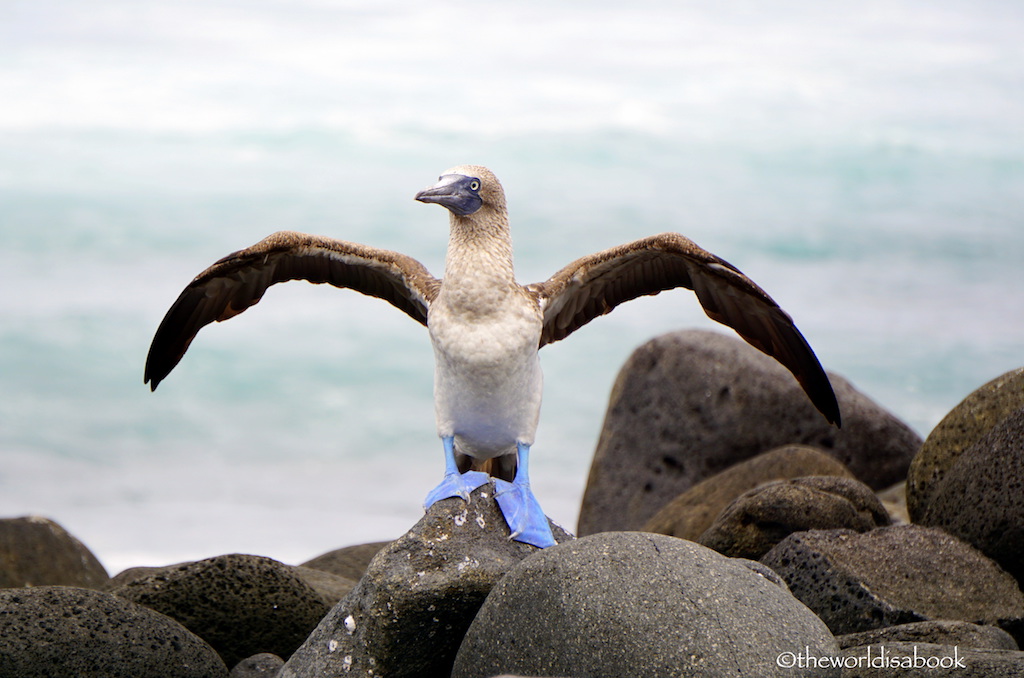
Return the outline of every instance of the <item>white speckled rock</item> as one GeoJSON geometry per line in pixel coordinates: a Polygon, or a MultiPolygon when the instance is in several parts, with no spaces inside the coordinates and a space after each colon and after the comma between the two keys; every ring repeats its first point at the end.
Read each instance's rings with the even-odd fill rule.
{"type": "MultiPolygon", "coordinates": [[[[336,605],[284,666],[279,678],[374,676],[448,677],[462,637],[492,586],[515,564],[539,549],[509,539],[509,530],[492,497],[489,483],[474,492],[468,504],[457,497],[436,502],[410,531],[385,547],[374,557],[355,589],[336,605]]],[[[556,540],[565,541],[573,538],[556,526],[552,526],[556,540]]]]}

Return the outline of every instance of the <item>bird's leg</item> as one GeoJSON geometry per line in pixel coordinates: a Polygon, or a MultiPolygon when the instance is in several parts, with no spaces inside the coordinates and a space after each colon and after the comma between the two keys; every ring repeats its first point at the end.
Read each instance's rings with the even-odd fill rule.
{"type": "Polygon", "coordinates": [[[496,487],[495,498],[511,531],[511,539],[543,548],[556,544],[547,518],[530,488],[528,465],[530,446],[522,443],[517,443],[517,471],[512,483],[496,478],[495,483],[496,487]]]}
{"type": "Polygon", "coordinates": [[[448,436],[441,439],[444,445],[446,469],[444,477],[440,484],[429,493],[424,502],[424,510],[441,499],[458,496],[468,501],[471,492],[490,480],[490,475],[477,471],[469,471],[463,474],[459,472],[454,454],[454,437],[448,436]]]}

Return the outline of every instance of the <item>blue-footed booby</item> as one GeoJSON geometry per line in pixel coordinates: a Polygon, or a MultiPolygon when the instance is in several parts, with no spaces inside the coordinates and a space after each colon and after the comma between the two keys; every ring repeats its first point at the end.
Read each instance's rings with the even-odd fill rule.
{"type": "Polygon", "coordinates": [[[421,263],[403,254],[331,238],[287,231],[275,233],[246,249],[229,254],[198,275],[182,292],[159,325],[146,360],[145,381],[154,389],[180,361],[197,332],[210,322],[227,320],[257,303],[272,284],[292,280],[326,283],[383,299],[427,327],[435,356],[435,417],[447,464],[442,482],[428,494],[424,506],[449,497],[469,498],[470,492],[494,478],[496,499],[515,540],[544,548],[555,543],[547,520],[530,488],[528,462],[541,409],[542,378],[538,349],[564,337],[625,301],[679,287],[692,289],[709,317],[734,329],[741,337],[788,368],[826,419],[839,426],[840,412],[831,384],[809,345],[789,316],[763,290],[732,265],[675,232],[656,235],[582,257],[562,268],[545,282],[522,286],[514,278],[512,244],[503,188],[493,173],[484,167],[469,165],[446,170],[435,185],[417,193],[415,200],[442,205],[450,212],[450,233],[443,280],[433,277],[421,263]]]}

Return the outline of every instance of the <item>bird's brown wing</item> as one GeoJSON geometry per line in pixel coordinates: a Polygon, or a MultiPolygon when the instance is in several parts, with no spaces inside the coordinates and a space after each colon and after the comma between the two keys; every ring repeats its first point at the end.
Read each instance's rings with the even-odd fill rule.
{"type": "Polygon", "coordinates": [[[677,233],[663,233],[583,257],[569,264],[545,282],[528,286],[538,296],[543,310],[544,320],[540,346],[558,341],[597,317],[607,313],[625,301],[679,287],[692,289],[709,317],[732,328],[747,342],[777,360],[791,371],[815,405],[830,422],[840,424],[839,407],[829,380],[809,345],[789,316],[758,286],[732,265],[677,233]]]}
{"type": "Polygon", "coordinates": [[[227,320],[259,302],[270,285],[291,280],[304,280],[314,283],[326,283],[383,299],[426,326],[427,308],[437,293],[440,283],[415,259],[398,253],[334,239],[294,232],[282,231],[271,235],[251,247],[228,255],[198,275],[182,292],[166,314],[156,332],[147,357],[144,379],[154,390],[178,363],[199,330],[210,322],[227,320]]]}

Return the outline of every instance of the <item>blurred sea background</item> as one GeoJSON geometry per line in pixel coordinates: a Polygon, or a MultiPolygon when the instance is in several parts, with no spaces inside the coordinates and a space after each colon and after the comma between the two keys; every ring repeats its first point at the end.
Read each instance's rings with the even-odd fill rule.
{"type": "MultiPolygon", "coordinates": [[[[244,551],[295,563],[343,545],[398,537],[422,515],[421,501],[444,470],[432,413],[432,355],[425,330],[384,302],[298,282],[272,288],[257,308],[201,333],[183,361],[154,395],[141,381],[148,344],[166,309],[190,279],[218,258],[280,229],[301,230],[403,251],[441,275],[449,221],[444,211],[411,198],[453,164],[486,164],[500,176],[509,197],[520,281],[539,282],[577,256],[657,232],[676,229],[739,267],[790,312],[828,370],[840,373],[923,435],[973,388],[1024,363],[1024,4],[990,0],[867,0],[857,3],[775,0],[451,2],[296,0],[0,0],[0,515],[46,514],[85,542],[111,572],[244,551]]],[[[534,489],[551,518],[573,529],[613,377],[632,350],[652,336],[681,328],[712,327],[690,292],[679,291],[630,303],[543,351],[547,388],[533,464],[534,489]]]]}

